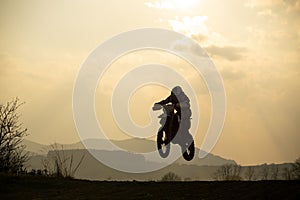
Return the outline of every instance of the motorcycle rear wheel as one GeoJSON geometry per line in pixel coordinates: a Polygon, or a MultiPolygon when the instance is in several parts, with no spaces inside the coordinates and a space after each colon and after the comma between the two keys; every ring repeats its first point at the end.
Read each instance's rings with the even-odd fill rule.
{"type": "Polygon", "coordinates": [[[184,143],[181,147],[183,152],[183,156],[185,160],[190,161],[193,159],[195,152],[195,150],[194,141],[192,137],[191,139],[188,143],[188,141],[184,143]]]}

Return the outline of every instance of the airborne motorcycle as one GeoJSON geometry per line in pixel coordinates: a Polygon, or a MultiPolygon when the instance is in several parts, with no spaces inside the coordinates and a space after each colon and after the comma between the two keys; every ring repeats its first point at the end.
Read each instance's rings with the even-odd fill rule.
{"type": "Polygon", "coordinates": [[[152,109],[155,111],[158,110],[162,109],[164,113],[158,117],[162,119],[160,119],[160,124],[162,125],[159,130],[157,136],[157,146],[159,153],[161,157],[165,158],[169,155],[170,151],[170,143],[177,144],[181,146],[183,156],[185,160],[189,161],[193,159],[195,151],[194,142],[192,135],[186,130],[181,130],[180,127],[180,119],[177,113],[175,113],[174,106],[171,104],[167,104],[163,105],[155,104],[152,109]]]}

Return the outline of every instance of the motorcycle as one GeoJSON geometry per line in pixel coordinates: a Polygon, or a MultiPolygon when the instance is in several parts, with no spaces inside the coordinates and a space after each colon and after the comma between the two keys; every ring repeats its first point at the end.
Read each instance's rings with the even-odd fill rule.
{"type": "Polygon", "coordinates": [[[155,111],[162,109],[163,110],[163,114],[159,116],[161,126],[157,134],[157,146],[159,153],[162,158],[166,158],[169,155],[171,146],[170,147],[170,143],[177,144],[181,145],[182,154],[185,160],[189,161],[193,159],[195,151],[194,142],[192,135],[186,130],[182,130],[180,126],[180,119],[179,115],[175,112],[174,105],[170,104],[161,105],[159,104],[154,104],[152,110],[155,111]]]}

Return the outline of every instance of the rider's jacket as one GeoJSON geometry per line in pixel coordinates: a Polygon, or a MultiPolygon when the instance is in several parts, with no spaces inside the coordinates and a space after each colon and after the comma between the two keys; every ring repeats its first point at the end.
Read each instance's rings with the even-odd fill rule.
{"type": "Polygon", "coordinates": [[[172,91],[170,95],[170,96],[166,98],[166,99],[156,103],[159,104],[163,104],[172,103],[174,106],[175,111],[176,109],[178,116],[179,114],[180,119],[185,120],[183,119],[187,120],[188,118],[188,121],[191,117],[190,101],[186,94],[183,92],[179,93],[181,94],[175,95],[172,91]]]}

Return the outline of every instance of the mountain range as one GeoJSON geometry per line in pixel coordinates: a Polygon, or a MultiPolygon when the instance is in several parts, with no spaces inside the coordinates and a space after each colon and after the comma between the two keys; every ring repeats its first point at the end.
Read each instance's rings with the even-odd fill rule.
{"type": "MultiPolygon", "coordinates": [[[[129,139],[127,140],[112,140],[113,143],[122,149],[126,150],[128,152],[136,152],[128,154],[139,155],[139,153],[151,152],[156,150],[156,142],[151,140],[141,139],[129,139]]],[[[26,150],[33,155],[45,155],[56,147],[62,148],[65,150],[71,150],[86,149],[82,142],[79,142],[71,144],[59,144],[57,143],[49,145],[44,145],[24,139],[22,143],[26,146],[26,150]]],[[[197,156],[200,150],[199,148],[195,148],[195,156],[193,160],[188,162],[181,158],[176,161],[176,163],[181,164],[193,165],[202,166],[218,166],[226,164],[236,164],[235,160],[226,159],[216,155],[209,154],[204,158],[200,160],[197,156]]],[[[110,147],[104,139],[88,139],[83,142],[91,149],[95,150],[114,151],[114,149],[110,147]]],[[[161,162],[164,162],[162,158],[161,162]]]]}
{"type": "MultiPolygon", "coordinates": [[[[63,159],[73,158],[72,162],[74,166],[77,165],[84,154],[83,162],[79,166],[74,176],[76,178],[94,180],[160,180],[162,176],[169,172],[173,172],[180,176],[182,179],[189,180],[213,180],[214,173],[223,165],[228,164],[236,164],[235,160],[226,159],[216,155],[208,154],[205,158],[201,159],[198,156],[200,149],[195,148],[195,158],[191,161],[186,161],[181,157],[171,164],[156,171],[144,173],[130,173],[119,171],[107,166],[96,159],[91,153],[100,156],[102,160],[104,160],[106,164],[109,163],[113,166],[124,166],[122,167],[134,166],[138,171],[145,168],[146,169],[160,166],[166,162],[163,158],[156,160],[148,160],[140,153],[145,152],[156,151],[156,142],[151,140],[141,139],[116,140],[112,141],[114,144],[127,151],[116,151],[109,146],[105,140],[101,139],[89,139],[84,141],[71,144],[60,144],[44,145],[28,140],[23,140],[23,144],[26,145],[26,149],[29,153],[30,157],[26,164],[27,170],[36,169],[44,169],[46,166],[50,171],[54,169],[53,157],[58,151],[63,159]],[[86,150],[83,143],[87,145],[90,149],[86,150]]],[[[255,166],[257,173],[257,178],[261,177],[261,173],[265,166],[255,166]]],[[[287,167],[284,163],[280,168],[287,167]]],[[[69,166],[70,162],[67,165],[69,166]]]]}

